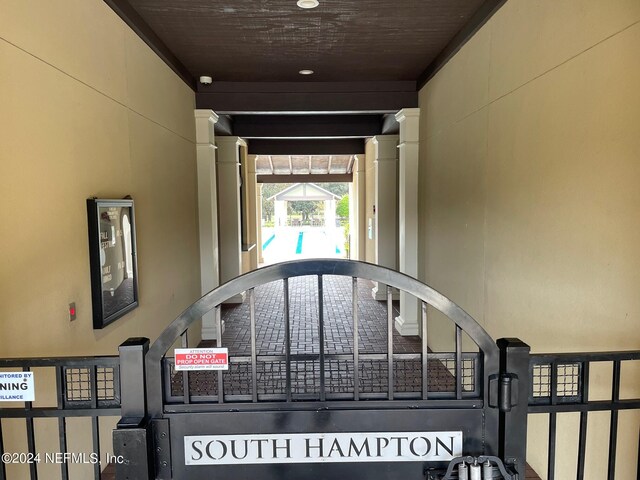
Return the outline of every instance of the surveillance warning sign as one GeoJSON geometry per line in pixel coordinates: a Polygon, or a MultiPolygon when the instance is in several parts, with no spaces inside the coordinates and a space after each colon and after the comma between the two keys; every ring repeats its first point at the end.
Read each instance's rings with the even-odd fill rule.
{"type": "Polygon", "coordinates": [[[219,370],[228,370],[229,366],[228,348],[194,348],[192,349],[175,349],[175,371],[219,370]]]}
{"type": "Polygon", "coordinates": [[[31,402],[35,400],[34,376],[33,372],[0,372],[0,401],[10,401],[31,402]]]}

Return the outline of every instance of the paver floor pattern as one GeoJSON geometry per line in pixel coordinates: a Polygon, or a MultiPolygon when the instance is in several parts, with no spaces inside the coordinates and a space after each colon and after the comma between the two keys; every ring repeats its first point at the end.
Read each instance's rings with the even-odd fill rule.
{"type": "MultiPolygon", "coordinates": [[[[352,281],[349,277],[325,276],[323,280],[323,297],[325,354],[353,353],[352,281]]],[[[289,279],[290,318],[291,354],[319,353],[318,318],[318,280],[316,276],[306,276],[289,279]]],[[[284,354],[285,349],[284,306],[283,281],[275,281],[255,288],[256,309],[256,343],[258,355],[284,354]]],[[[359,351],[363,353],[387,353],[387,303],[376,301],[371,294],[373,284],[369,281],[358,279],[358,325],[359,351]]],[[[231,355],[251,355],[251,346],[249,304],[248,300],[239,305],[222,305],[222,319],[226,323],[221,345],[228,347],[231,355]]],[[[422,350],[420,337],[402,337],[393,329],[393,344],[395,353],[418,353],[422,350]]],[[[397,305],[394,301],[393,317],[399,314],[397,305]]]]}

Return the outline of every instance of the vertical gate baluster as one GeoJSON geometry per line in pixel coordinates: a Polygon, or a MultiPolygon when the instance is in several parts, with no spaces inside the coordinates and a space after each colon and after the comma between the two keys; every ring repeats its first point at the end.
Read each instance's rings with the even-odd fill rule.
{"type": "MultiPolygon", "coordinates": [[[[183,404],[190,404],[190,394],[189,375],[189,371],[182,371],[183,383],[183,404]]],[[[188,348],[188,339],[187,330],[181,334],[181,348],[188,348]]]]}
{"type": "Polygon", "coordinates": [[[319,351],[320,374],[320,401],[325,401],[326,397],[325,386],[325,367],[324,344],[324,322],[323,299],[323,276],[318,274],[318,319],[319,345],[320,353],[319,351]]]}
{"type": "MultiPolygon", "coordinates": [[[[64,387],[63,366],[60,366],[55,367],[56,377],[57,401],[57,410],[64,410],[64,398],[65,394],[64,387]]],[[[66,428],[66,420],[64,416],[59,416],[58,421],[59,447],[62,454],[67,453],[66,428]]],[[[67,462],[61,462],[60,464],[62,480],[68,480],[68,466],[67,462]]],[[[2,479],[1,475],[0,479],[2,479]]]]}
{"type": "MultiPolygon", "coordinates": [[[[100,456],[99,418],[97,413],[98,403],[97,374],[97,366],[94,365],[89,368],[90,376],[91,400],[91,408],[94,413],[91,418],[92,430],[92,435],[93,453],[97,454],[99,460],[100,456]]],[[[94,471],[94,476],[95,480],[100,480],[101,473],[100,462],[93,463],[94,471]]]]}
{"type": "MultiPolygon", "coordinates": [[[[583,480],[585,471],[586,446],[587,438],[588,412],[583,410],[580,414],[579,444],[578,453],[577,480],[583,480]]],[[[582,391],[581,400],[584,404],[588,403],[589,393],[589,368],[590,364],[589,361],[585,361],[582,365],[582,370],[581,374],[582,378],[582,391]]]]}
{"type": "Polygon", "coordinates": [[[455,387],[456,399],[462,399],[462,329],[456,324],[456,334],[455,341],[456,345],[455,360],[456,382],[455,387]]]}
{"type": "Polygon", "coordinates": [[[255,300],[255,289],[251,288],[249,291],[250,311],[251,356],[251,368],[252,376],[251,374],[252,386],[252,400],[255,404],[258,402],[257,381],[257,359],[256,336],[255,300]]]}
{"type": "MultiPolygon", "coordinates": [[[[25,410],[27,410],[29,416],[25,419],[26,423],[27,435],[28,452],[33,455],[35,455],[35,442],[34,419],[30,415],[32,408],[32,402],[25,402],[25,410]]],[[[31,480],[37,480],[38,476],[37,471],[37,464],[33,462],[29,464],[30,476],[31,480]]],[[[31,372],[30,367],[23,367],[23,372],[31,372]]]]}
{"type": "Polygon", "coordinates": [[[421,302],[421,320],[422,342],[422,396],[423,400],[428,400],[428,351],[427,340],[428,342],[427,333],[427,305],[425,302],[421,302]]]}
{"type": "Polygon", "coordinates": [[[394,395],[393,354],[393,316],[392,293],[391,287],[387,284],[387,331],[388,341],[387,350],[388,372],[388,399],[393,401],[394,395]]]}
{"type": "MultiPolygon", "coordinates": [[[[222,348],[222,333],[221,310],[221,305],[217,305],[215,308],[216,329],[218,337],[216,344],[218,348],[222,348]]],[[[218,370],[218,403],[224,403],[224,395],[223,374],[223,370],[218,370]]]]}
{"type": "MultiPolygon", "coordinates": [[[[617,437],[619,412],[616,407],[613,407],[611,412],[610,429],[609,451],[608,464],[608,480],[614,480],[615,472],[617,445],[617,437]]],[[[621,360],[615,360],[613,363],[612,399],[612,403],[617,403],[620,399],[621,364],[621,360]]]]}
{"type": "Polygon", "coordinates": [[[289,291],[289,279],[284,277],[283,281],[284,303],[284,311],[283,313],[285,325],[285,357],[286,379],[286,398],[287,402],[292,402],[291,367],[290,331],[290,314],[289,291]]]}
{"type": "Polygon", "coordinates": [[[358,316],[358,292],[357,277],[352,277],[352,305],[353,327],[353,360],[354,396],[354,400],[359,401],[359,349],[358,316]]]}
{"type": "MultiPolygon", "coordinates": [[[[0,456],[5,453],[4,450],[3,436],[2,429],[2,418],[0,418],[0,456]]],[[[4,462],[0,461],[0,480],[6,480],[6,473],[5,466],[4,462]]]]}
{"type": "MultiPolygon", "coordinates": [[[[548,471],[547,480],[554,480],[555,476],[556,439],[556,425],[557,416],[556,412],[551,412],[549,415],[549,434],[548,449],[549,447],[548,456],[548,471]]],[[[557,377],[558,371],[557,373],[558,366],[556,362],[551,362],[551,405],[557,405],[557,384],[558,382],[557,377]]]]}

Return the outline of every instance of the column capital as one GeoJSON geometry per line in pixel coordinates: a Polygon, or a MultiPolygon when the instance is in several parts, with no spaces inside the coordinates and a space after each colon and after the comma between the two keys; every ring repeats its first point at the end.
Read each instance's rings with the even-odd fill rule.
{"type": "Polygon", "coordinates": [[[404,108],[398,112],[395,116],[396,120],[400,123],[408,119],[415,118],[419,118],[420,114],[420,108],[404,108]]]}
{"type": "Polygon", "coordinates": [[[247,173],[250,174],[256,174],[256,161],[257,155],[253,154],[249,154],[246,158],[247,158],[247,173]]]}
{"type": "Polygon", "coordinates": [[[194,113],[196,128],[196,143],[201,144],[213,144],[215,140],[214,124],[217,123],[219,117],[213,110],[207,109],[195,109],[194,113]]]}
{"type": "Polygon", "coordinates": [[[238,154],[237,146],[247,146],[246,142],[241,138],[236,136],[218,136],[216,139],[216,143],[218,150],[217,160],[218,164],[226,164],[233,163],[239,165],[241,160],[238,154]]]}
{"type": "Polygon", "coordinates": [[[400,143],[411,142],[419,142],[419,130],[420,108],[407,108],[399,111],[395,117],[399,124],[400,143]]]}
{"type": "Polygon", "coordinates": [[[398,154],[397,149],[399,137],[398,135],[379,135],[372,138],[372,141],[375,147],[375,162],[386,161],[398,161],[398,154]]]}
{"type": "Polygon", "coordinates": [[[238,146],[242,146],[246,147],[247,145],[246,141],[240,137],[236,136],[218,136],[216,140],[216,143],[228,145],[230,144],[234,144],[238,146]]]}

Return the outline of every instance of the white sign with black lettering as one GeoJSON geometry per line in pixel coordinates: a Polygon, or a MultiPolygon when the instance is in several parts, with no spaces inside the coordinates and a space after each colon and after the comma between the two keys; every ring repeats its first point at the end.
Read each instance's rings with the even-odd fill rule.
{"type": "Polygon", "coordinates": [[[447,432],[395,432],[373,433],[324,433],[290,434],[184,436],[185,458],[186,465],[220,465],[243,464],[362,462],[448,461],[462,455],[463,437],[461,430],[447,432]]]}
{"type": "Polygon", "coordinates": [[[33,372],[0,372],[0,401],[20,401],[22,402],[35,400],[34,376],[33,372]]]}

